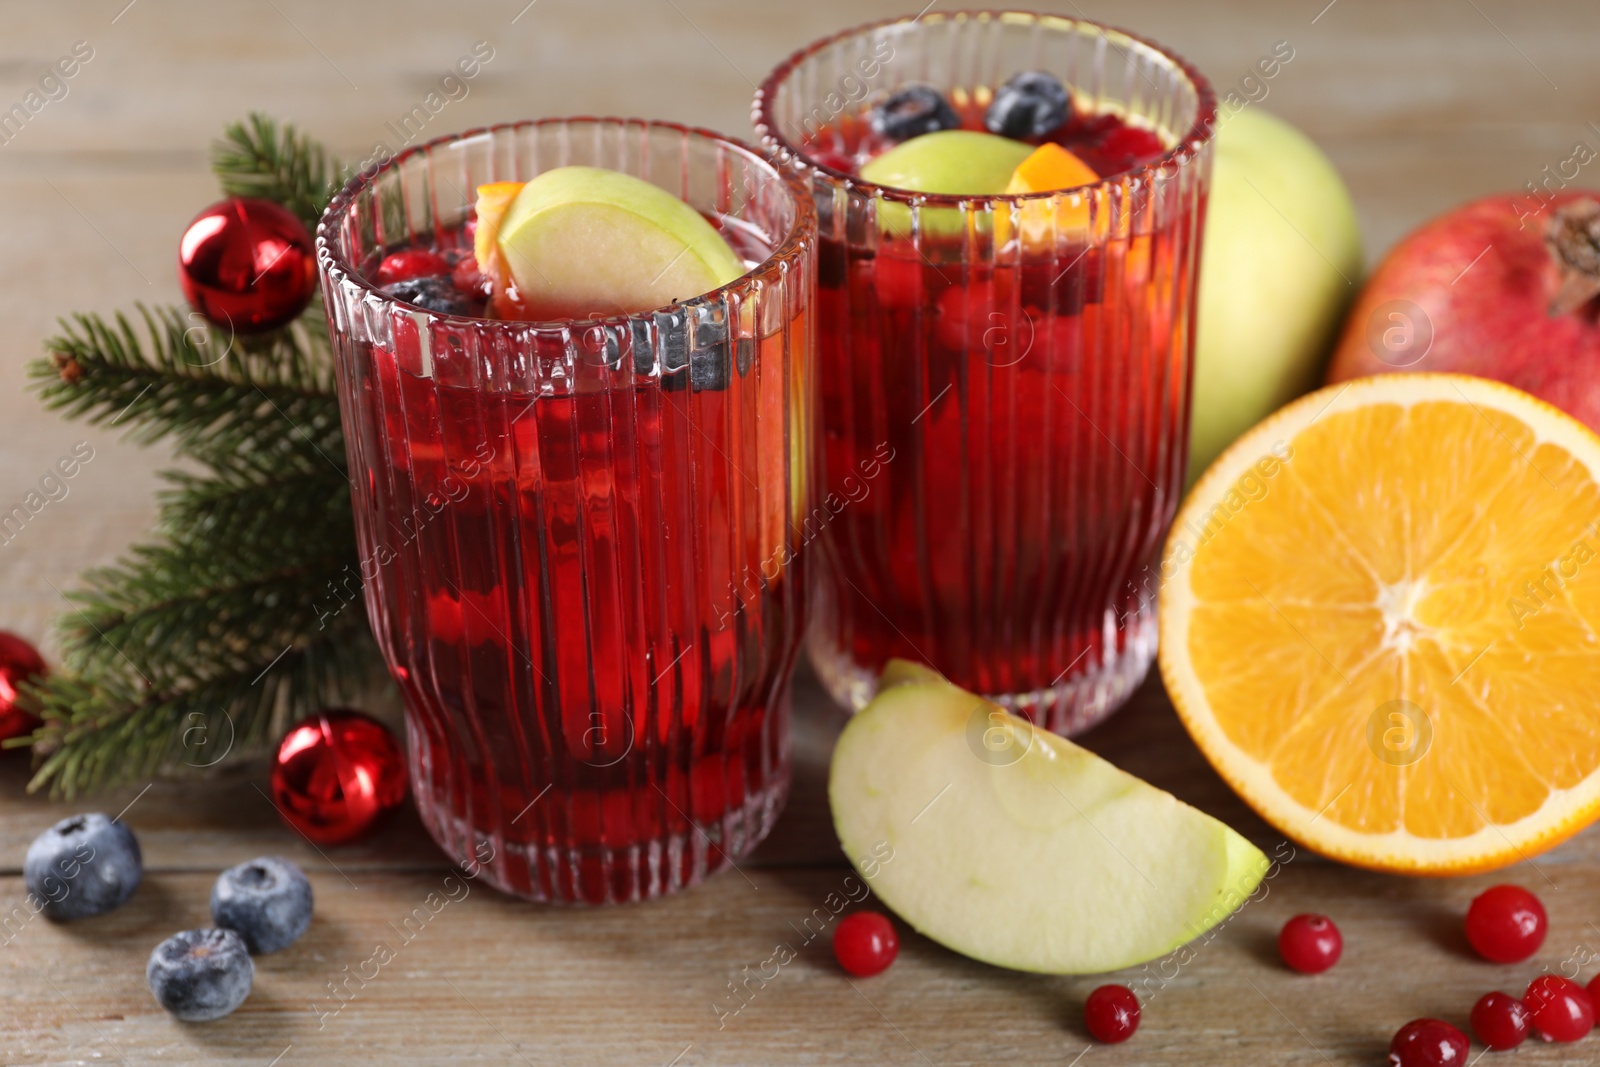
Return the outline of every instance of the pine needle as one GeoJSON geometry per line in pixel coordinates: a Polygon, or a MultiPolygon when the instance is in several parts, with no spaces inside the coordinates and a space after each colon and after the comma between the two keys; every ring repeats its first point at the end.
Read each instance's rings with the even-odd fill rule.
{"type": "Polygon", "coordinates": [[[255,197],[275,201],[298,215],[314,232],[320,215],[343,181],[340,165],[327,154],[324,148],[289,124],[281,126],[262,113],[253,113],[244,121],[231,124],[212,148],[211,162],[225,195],[255,197]]]}

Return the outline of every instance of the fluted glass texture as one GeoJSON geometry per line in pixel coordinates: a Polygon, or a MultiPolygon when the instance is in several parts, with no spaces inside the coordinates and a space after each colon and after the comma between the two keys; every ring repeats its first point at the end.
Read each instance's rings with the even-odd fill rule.
{"type": "Polygon", "coordinates": [[[644,899],[673,891],[737,860],[768,832],[786,797],[789,775],[788,686],[800,642],[805,584],[798,529],[808,490],[814,211],[803,187],[738,142],[666,123],[572,118],[492,127],[426,145],[352,181],[325,214],[317,241],[328,325],[335,349],[367,608],[377,640],[404,697],[411,777],[421,818],[447,854],[508,892],[538,900],[596,903],[644,899]],[[368,283],[375,262],[398,246],[472,242],[463,227],[480,183],[521,180],[569,163],[623,170],[676,194],[726,232],[753,269],[723,289],[648,313],[544,323],[450,317],[393,301],[368,283]]]}
{"type": "Polygon", "coordinates": [[[764,145],[810,184],[818,211],[819,500],[835,502],[814,532],[820,551],[808,646],[822,680],[840,702],[861,707],[890,656],[928,662],[956,682],[1067,734],[1085,729],[1121,704],[1147,672],[1155,647],[1154,603],[1159,549],[1181,491],[1186,464],[1194,292],[1210,168],[1215,96],[1206,81],[1182,60],[1133,35],[1072,18],[1012,12],[934,12],[854,29],[804,48],[778,67],[757,94],[754,118],[764,145]],[[817,137],[907,84],[931,84],[962,110],[983,109],[1003,82],[1026,69],[1051,72],[1068,85],[1081,114],[1108,115],[1157,133],[1168,152],[1152,163],[1067,192],[985,197],[924,195],[872,185],[844,171],[817,137]]]}

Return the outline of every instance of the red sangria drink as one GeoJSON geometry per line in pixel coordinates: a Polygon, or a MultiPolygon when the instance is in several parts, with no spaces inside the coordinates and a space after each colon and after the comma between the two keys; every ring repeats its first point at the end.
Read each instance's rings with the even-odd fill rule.
{"type": "Polygon", "coordinates": [[[1154,653],[1155,558],[1178,499],[1186,466],[1193,299],[1209,173],[1215,94],[1187,63],[1140,38],[1076,19],[1013,12],[929,14],[854,29],[805,48],[778,67],[756,96],[756,124],[766,147],[809,182],[818,208],[818,521],[806,531],[820,546],[808,646],[821,678],[839,702],[859,707],[874,694],[878,672],[891,656],[928,663],[959,684],[1065,734],[1083,730],[1120,705],[1145,675],[1154,653]]]}
{"type": "Polygon", "coordinates": [[[807,189],[740,143],[671,124],[575,118],[486,128],[418,148],[352,181],[325,214],[317,239],[327,314],[336,357],[367,608],[377,640],[404,697],[412,787],[424,824],[453,860],[475,865],[502,890],[536,900],[595,903],[638,900],[673,891],[735,861],[765,836],[783,806],[789,778],[788,687],[803,632],[802,520],[809,476],[810,349],[815,219],[807,189]]]}

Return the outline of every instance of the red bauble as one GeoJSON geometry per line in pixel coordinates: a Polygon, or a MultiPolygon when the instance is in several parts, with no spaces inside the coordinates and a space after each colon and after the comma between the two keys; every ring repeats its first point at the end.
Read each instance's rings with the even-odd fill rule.
{"type": "Polygon", "coordinates": [[[210,322],[239,334],[264,332],[292,321],[306,307],[317,285],[312,237],[300,219],[278,204],[261,199],[231,198],[208,207],[187,226],[179,247],[180,284],[190,305],[210,322]]]}
{"type": "Polygon", "coordinates": [[[278,745],[271,774],[271,792],[278,809],[289,824],[319,846],[348,843],[370,832],[385,815],[403,802],[407,789],[405,761],[399,744],[386,726],[358,711],[331,708],[292,728],[278,745]]]}
{"type": "Polygon", "coordinates": [[[20,683],[43,676],[46,670],[43,659],[34,647],[22,638],[0,630],[0,740],[12,738],[32,731],[39,723],[38,719],[18,706],[20,683]]]}

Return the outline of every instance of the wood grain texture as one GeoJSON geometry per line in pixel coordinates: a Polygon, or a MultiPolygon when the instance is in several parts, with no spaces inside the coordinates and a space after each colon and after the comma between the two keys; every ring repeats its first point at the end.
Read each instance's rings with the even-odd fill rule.
{"type": "MultiPolygon", "coordinates": [[[[796,698],[796,780],[788,813],[755,857],[688,894],[638,907],[588,911],[529,907],[472,884],[407,938],[397,927],[451,875],[409,811],[372,841],[322,856],[281,826],[261,792],[261,767],[242,767],[207,783],[157,783],[95,800],[138,830],[148,863],[146,884],[124,910],[72,928],[5,918],[23,899],[19,865],[29,839],[66,810],[22,793],[26,761],[0,759],[0,1063],[277,1063],[910,1064],[1071,1063],[1089,1046],[1078,1013],[1092,981],[1021,976],[967,961],[912,935],[887,975],[850,984],[833,968],[825,936],[807,942],[795,927],[847,888],[823,793],[828,750],[844,718],[804,676],[796,698]],[[169,932],[203,923],[214,872],[259,853],[285,853],[311,871],[319,905],[312,931],[288,952],[261,960],[255,994],[233,1018],[201,1028],[174,1024],[150,1000],[142,975],[149,949],[169,932]],[[768,982],[758,976],[780,942],[797,955],[768,982]],[[381,942],[395,955],[362,985],[359,975],[381,942]]],[[[0,4],[0,111],[19,101],[78,40],[95,50],[66,88],[0,149],[0,204],[7,249],[0,261],[0,509],[18,501],[76,440],[91,441],[96,459],[0,553],[0,626],[42,637],[79,569],[110,560],[152,522],[153,473],[168,457],[44,415],[22,387],[22,369],[62,313],[178,299],[173,267],[177,234],[217,193],[205,166],[205,145],[224,123],[255,107],[304,125],[348,158],[361,158],[479,39],[491,42],[496,58],[424,131],[429,136],[485,122],[542,114],[615,113],[674,118],[746,135],[752,87],[781,56],[827,31],[921,5],[881,0],[721,3],[699,0],[340,4],[287,0],[222,5],[186,0],[97,0],[91,4],[0,4]]],[[[1227,88],[1282,39],[1296,56],[1269,85],[1265,104],[1315,136],[1348,177],[1373,256],[1422,218],[1469,197],[1519,188],[1583,143],[1600,148],[1600,11],[1591,0],[1239,0],[1201,5],[1182,0],[1052,0],[1036,6],[1129,26],[1174,46],[1227,88]]],[[[1600,953],[1600,842],[1592,832],[1510,874],[1541,893],[1552,916],[1550,941],[1533,962],[1501,969],[1471,959],[1458,932],[1464,904],[1494,878],[1426,882],[1367,874],[1296,853],[1253,902],[1186,962],[1121,976],[1147,991],[1143,1028],[1127,1047],[1094,1047],[1088,1064],[1377,1063],[1398,1024],[1420,1014],[1462,1021],[1475,996],[1600,953]],[[1274,962],[1274,933],[1291,913],[1334,914],[1347,934],[1346,960],[1329,976],[1295,979],[1274,962]]],[[[1241,828],[1271,853],[1290,847],[1242,806],[1200,758],[1153,680],[1126,710],[1087,739],[1093,749],[1241,828]]],[[[1524,1048],[1518,1064],[1596,1063],[1592,1046],[1524,1048]]]]}

